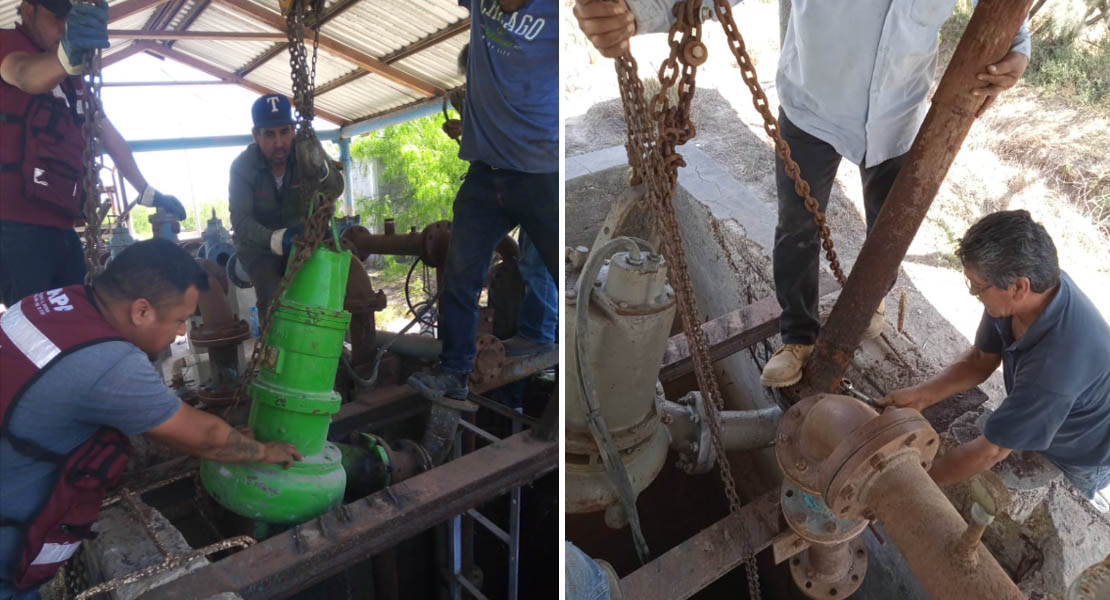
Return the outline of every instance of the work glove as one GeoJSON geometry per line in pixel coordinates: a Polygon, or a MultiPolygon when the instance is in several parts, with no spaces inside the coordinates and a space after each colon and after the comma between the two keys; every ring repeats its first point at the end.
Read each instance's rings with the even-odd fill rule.
{"type": "Polygon", "coordinates": [[[276,230],[272,233],[270,243],[271,251],[276,255],[283,256],[289,254],[292,246],[293,238],[303,233],[304,229],[302,225],[295,225],[295,226],[276,230]]]}
{"type": "Polygon", "coordinates": [[[150,207],[161,208],[165,210],[179,220],[185,220],[187,216],[185,209],[182,204],[176,197],[163,194],[149,185],[144,190],[140,197],[139,204],[150,207]]]}
{"type": "Polygon", "coordinates": [[[109,13],[108,3],[101,0],[95,4],[81,3],[74,4],[69,12],[65,22],[65,31],[58,47],[58,60],[69,75],[80,75],[83,70],[83,61],[87,52],[99,48],[104,49],[110,46],[107,35],[107,24],[109,13]]]}

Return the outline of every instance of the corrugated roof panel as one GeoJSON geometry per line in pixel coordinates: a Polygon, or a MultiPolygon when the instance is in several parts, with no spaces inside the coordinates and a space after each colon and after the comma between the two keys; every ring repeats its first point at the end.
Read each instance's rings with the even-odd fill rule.
{"type": "MultiPolygon", "coordinates": [[[[262,65],[247,75],[245,79],[274,89],[291,90],[291,77],[288,51],[284,50],[271,60],[262,65]]],[[[320,48],[318,55],[316,69],[316,83],[320,85],[355,69],[355,65],[320,48]]],[[[310,46],[308,50],[311,55],[310,46]]]]}
{"type": "Polygon", "coordinates": [[[271,42],[214,41],[180,40],[174,45],[174,49],[185,52],[223,70],[231,72],[244,65],[273,46],[271,42]]]}
{"type": "Polygon", "coordinates": [[[167,25],[166,29],[173,30],[178,30],[182,21],[189,13],[195,4],[197,4],[198,0],[187,0],[178,12],[176,12],[167,25]]]}
{"type": "MultiPolygon", "coordinates": [[[[5,29],[14,28],[18,19],[17,10],[22,0],[0,0],[0,28],[5,29]]],[[[157,7],[152,7],[124,19],[110,23],[109,29],[140,29],[153,14],[157,7]]],[[[112,53],[111,52],[129,44],[129,40],[112,39],[111,44],[111,49],[105,52],[105,56],[112,53]]],[[[110,4],[117,4],[117,1],[110,4]]]]}
{"type": "Polygon", "coordinates": [[[421,78],[443,89],[453,88],[464,83],[465,77],[457,72],[457,57],[462,48],[469,40],[468,32],[462,32],[433,46],[390,65],[421,78]]]}
{"type": "Polygon", "coordinates": [[[377,75],[371,74],[362,77],[316,98],[316,105],[324,109],[339,114],[350,120],[398,107],[424,97],[377,75]]]}
{"type": "Polygon", "coordinates": [[[212,31],[229,32],[273,32],[277,30],[242,15],[213,2],[198,18],[188,30],[206,32],[212,31]]]}
{"type": "Polygon", "coordinates": [[[468,11],[453,0],[427,0],[416,2],[405,0],[377,0],[372,2],[365,1],[359,2],[325,25],[323,31],[332,37],[372,56],[380,58],[461,20],[468,16],[468,11]]]}

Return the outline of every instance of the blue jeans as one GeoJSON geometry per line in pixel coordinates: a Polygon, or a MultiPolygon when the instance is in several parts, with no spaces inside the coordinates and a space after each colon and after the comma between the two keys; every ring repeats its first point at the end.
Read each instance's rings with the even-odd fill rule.
{"type": "Polygon", "coordinates": [[[81,242],[75,231],[0,219],[0,300],[6,306],[12,306],[21,299],[35,293],[83,282],[86,272],[83,250],[81,242]]]}
{"type": "Polygon", "coordinates": [[[598,563],[585,554],[570,541],[565,541],[565,600],[610,600],[611,595],[608,576],[598,563]]]}
{"type": "Polygon", "coordinates": [[[521,257],[518,263],[518,268],[526,287],[522,303],[517,334],[529,341],[544,343],[555,343],[558,332],[558,287],[555,281],[547,271],[539,251],[525,232],[521,232],[519,239],[521,257]]]}
{"type": "Polygon", "coordinates": [[[1051,461],[1067,478],[1083,497],[1089,500],[1093,499],[1098,492],[1110,485],[1110,465],[1087,467],[1066,466],[1056,462],[1051,461]]]}
{"type": "Polygon", "coordinates": [[[443,370],[464,374],[472,371],[478,318],[478,299],[495,248],[501,239],[517,225],[529,236],[553,280],[558,272],[558,172],[535,174],[495,168],[480,162],[473,162],[454,201],[452,231],[445,270],[440,320],[443,345],[440,361],[443,370]]]}

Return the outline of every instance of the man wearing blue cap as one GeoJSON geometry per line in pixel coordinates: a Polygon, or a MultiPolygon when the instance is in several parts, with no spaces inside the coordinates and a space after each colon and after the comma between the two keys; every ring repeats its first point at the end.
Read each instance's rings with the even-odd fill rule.
{"type": "Polygon", "coordinates": [[[264,315],[281,279],[293,237],[303,232],[304,217],[300,199],[301,184],[293,149],[294,125],[291,106],[287,98],[279,94],[266,94],[257,99],[252,106],[253,134],[254,141],[232,163],[229,182],[230,212],[238,258],[254,284],[260,316],[264,315]]]}
{"type": "MultiPolygon", "coordinates": [[[[0,301],[9,306],[32,293],[81,282],[86,274],[81,242],[73,229],[75,219],[83,214],[84,147],[80,99],[83,92],[80,76],[84,57],[89,51],[108,47],[107,30],[108,7],[106,3],[70,5],[70,0],[24,0],[19,7],[21,22],[13,29],[0,30],[0,301]]],[[[178,199],[158,192],[143,177],[125,140],[107,119],[101,119],[100,141],[118,170],[139,191],[141,204],[161,207],[183,220],[187,215],[178,199]]]]}

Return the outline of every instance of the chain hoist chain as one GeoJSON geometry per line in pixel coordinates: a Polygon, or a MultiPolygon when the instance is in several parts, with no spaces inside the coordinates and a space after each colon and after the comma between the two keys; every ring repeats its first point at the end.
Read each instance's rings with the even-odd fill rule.
{"type": "MultiPolygon", "coordinates": [[[[227,418],[238,405],[257,373],[258,364],[266,346],[266,340],[272,323],[273,306],[317,247],[323,245],[334,251],[340,250],[331,235],[335,201],[318,192],[319,182],[316,176],[302,177],[302,205],[307,216],[304,226],[304,231],[289,257],[289,264],[275,291],[269,307],[262,319],[259,338],[255,342],[248,364],[235,391],[232,402],[222,415],[227,418]]],[[[305,3],[297,0],[286,17],[294,104],[297,110],[297,128],[295,145],[301,140],[317,138],[312,126],[314,111],[314,80],[319,37],[320,13],[316,12],[313,28],[314,35],[312,57],[308,59],[304,45],[305,3]]]]}
{"type": "Polygon", "coordinates": [[[777,156],[783,161],[786,174],[794,181],[796,193],[803,199],[806,210],[810,212],[817,227],[830,268],[839,283],[844,286],[846,279],[839,263],[826,219],[817,201],[810,193],[810,186],[801,174],[798,165],[791,157],[791,151],[788,144],[782,137],[778,122],[770,110],[769,102],[758,80],[754,65],[746,49],[745,43],[734,20],[728,0],[715,0],[714,10],[725,32],[729,48],[736,60],[743,80],[752,93],[753,105],[763,118],[765,131],[773,140],[777,156]]]}
{"type": "Polygon", "coordinates": [[[102,113],[100,101],[101,81],[101,49],[95,49],[86,52],[83,59],[82,93],[79,100],[79,105],[83,120],[81,128],[84,145],[82,154],[83,180],[83,210],[85,222],[85,251],[86,275],[85,282],[89,284],[102,269],[100,259],[103,243],[101,236],[101,224],[110,206],[110,200],[102,206],[99,187],[99,175],[102,163],[99,146],[102,113]]]}

